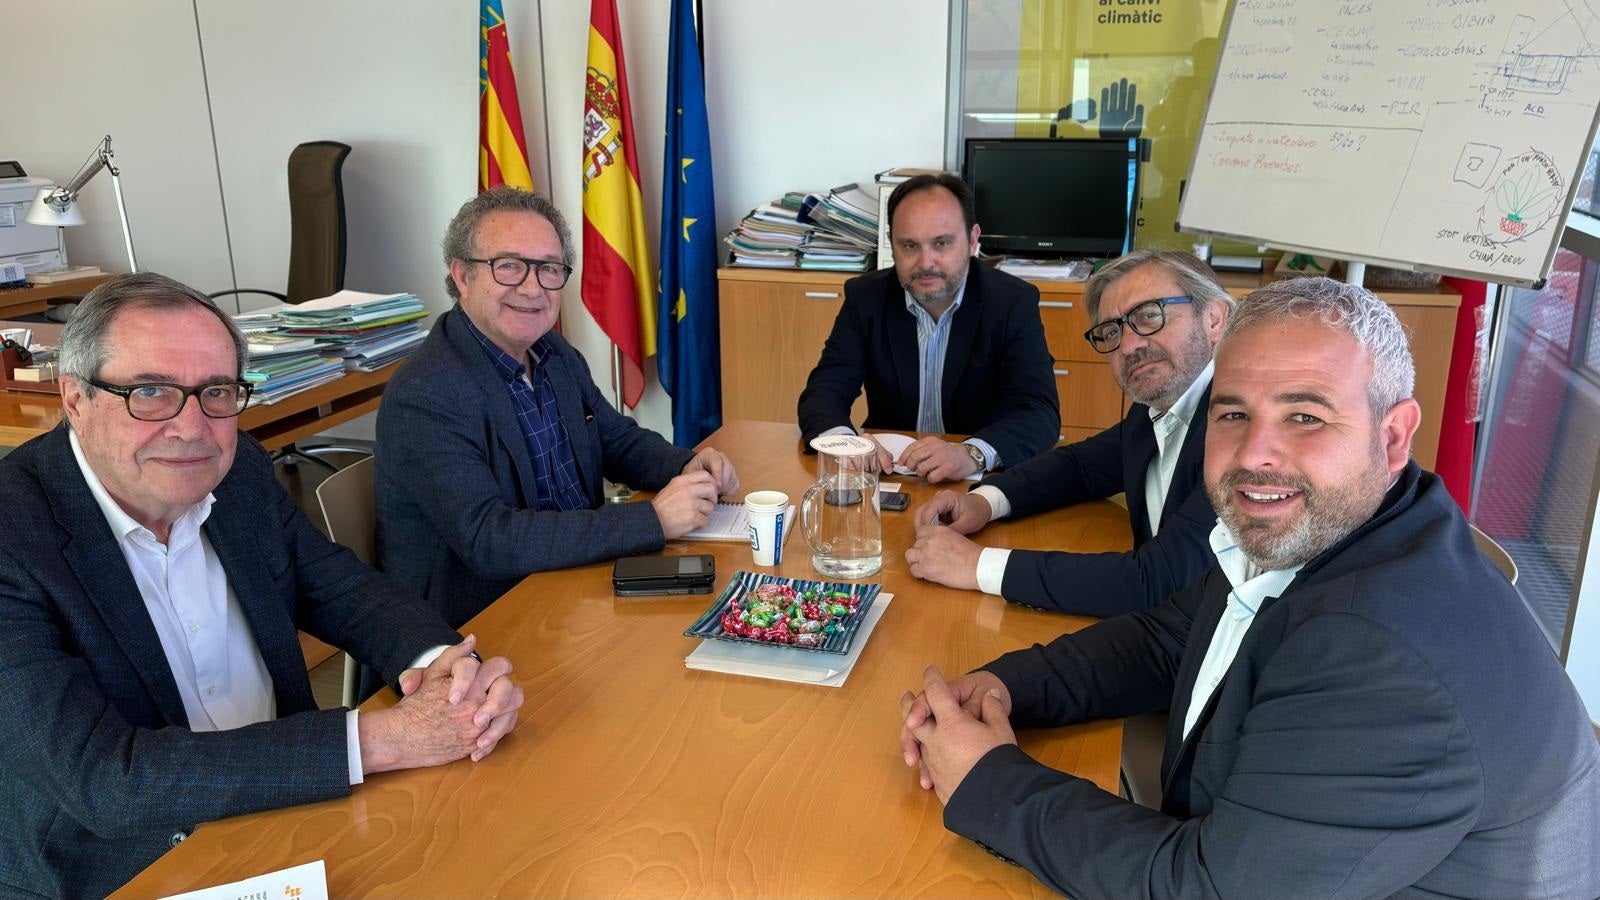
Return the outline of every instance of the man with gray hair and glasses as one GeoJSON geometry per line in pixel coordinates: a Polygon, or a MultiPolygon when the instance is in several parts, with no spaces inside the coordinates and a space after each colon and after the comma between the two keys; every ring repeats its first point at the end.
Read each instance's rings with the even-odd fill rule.
{"type": "Polygon", "coordinates": [[[1054,891],[1086,897],[1387,897],[1594,898],[1600,888],[1600,752],[1582,702],[1514,588],[1478,550],[1468,525],[1439,479],[1409,459],[1420,415],[1407,339],[1392,310],[1366,290],[1321,277],[1263,287],[1242,301],[1217,349],[1204,463],[1205,486],[1220,517],[1210,537],[1214,566],[1155,610],[1117,616],[1043,646],[1016,651],[949,683],[930,665],[920,695],[904,695],[901,747],[905,760],[944,803],[945,826],[1026,867],[1054,891]],[[1160,810],[1142,808],[1031,759],[1016,746],[1012,726],[1046,727],[1143,713],[1170,708],[1160,810]]]}
{"type": "MultiPolygon", "coordinates": [[[[716,449],[681,449],[617,411],[601,394],[582,355],[557,332],[562,289],[573,271],[571,236],[563,215],[546,198],[519,188],[499,185],[464,203],[449,225],[444,240],[447,292],[458,304],[438,318],[424,346],[406,361],[386,389],[377,424],[378,551],[385,572],[419,588],[458,627],[529,574],[651,551],[706,524],[719,496],[736,494],[740,482],[731,462],[716,449]],[[658,492],[648,503],[605,504],[603,479],[658,492]]],[[[609,262],[597,256],[584,264],[603,269],[609,262]]]]}
{"type": "Polygon", "coordinates": [[[1018,603],[1069,613],[1101,617],[1152,608],[1207,569],[1211,560],[1206,537],[1216,519],[1200,483],[1214,347],[1234,302],[1208,265],[1189,253],[1146,249],[1125,255],[1096,272],[1085,288],[1090,328],[1084,338],[1107,359],[1114,378],[1132,402],[1123,420],[1091,438],[1050,450],[984,480],[969,493],[941,492],[916,510],[917,542],[905,552],[913,576],[962,589],[980,589],[1018,603]],[[1124,554],[983,548],[966,537],[996,518],[1021,517],[1122,493],[1126,496],[1134,547],[1124,554]]]}
{"type": "Polygon", "coordinates": [[[59,338],[64,423],[0,461],[0,761],[0,895],[103,896],[132,877],[204,821],[346,795],[372,773],[484,758],[515,725],[522,697],[505,658],[478,659],[473,636],[463,639],[429,606],[321,535],[277,482],[268,453],[236,427],[251,390],[241,378],[247,345],[237,327],[204,296],[164,276],[148,273],[119,276],[89,293],[59,338]],[[384,710],[316,709],[296,630],[348,650],[399,687],[404,699],[384,710]]]}

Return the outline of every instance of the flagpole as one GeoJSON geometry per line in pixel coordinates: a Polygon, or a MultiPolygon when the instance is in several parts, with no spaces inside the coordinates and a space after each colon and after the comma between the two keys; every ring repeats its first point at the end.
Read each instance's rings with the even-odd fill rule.
{"type": "MultiPolygon", "coordinates": [[[[622,415],[626,415],[622,392],[622,352],[620,346],[613,342],[611,346],[611,382],[614,408],[622,415]]],[[[621,483],[611,482],[612,488],[606,498],[608,503],[626,503],[633,495],[632,489],[621,483]]]]}

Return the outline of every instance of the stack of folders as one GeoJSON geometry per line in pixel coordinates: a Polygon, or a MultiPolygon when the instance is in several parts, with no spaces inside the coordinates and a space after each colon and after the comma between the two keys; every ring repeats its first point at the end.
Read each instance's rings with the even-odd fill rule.
{"type": "Polygon", "coordinates": [[[426,313],[421,301],[412,294],[370,294],[346,290],[328,297],[280,310],[279,315],[285,334],[314,339],[326,354],[342,358],[344,368],[353,371],[372,371],[397,361],[419,347],[428,333],[419,326],[426,313]]]}
{"type": "Polygon", "coordinates": [[[724,241],[730,246],[734,265],[776,268],[796,268],[847,271],[865,271],[875,246],[877,230],[877,200],[852,183],[820,195],[789,191],[784,197],[753,210],[724,241]]]}
{"type": "Polygon", "coordinates": [[[287,397],[332,381],[344,375],[344,368],[340,359],[323,355],[313,339],[273,333],[249,334],[249,358],[243,378],[253,386],[252,404],[272,404],[287,397]]]}

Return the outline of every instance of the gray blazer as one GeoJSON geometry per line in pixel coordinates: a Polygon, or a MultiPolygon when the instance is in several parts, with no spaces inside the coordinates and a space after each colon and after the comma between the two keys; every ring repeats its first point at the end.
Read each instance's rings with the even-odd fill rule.
{"type": "Polygon", "coordinates": [[[352,652],[391,680],[422,650],[461,639],[422,600],[405,593],[317,531],[276,481],[268,455],[251,438],[241,435],[234,467],[213,492],[217,500],[203,529],[222,564],[271,677],[279,719],[229,731],[192,733],[171,669],[130,570],[72,455],[65,427],[59,427],[0,460],[0,703],[0,861],[0,895],[102,896],[127,881],[204,821],[349,794],[345,712],[316,710],[297,637],[296,627],[352,652]]]}
{"type": "Polygon", "coordinates": [[[387,387],[378,416],[376,466],[379,558],[384,571],[439,605],[451,625],[460,626],[531,572],[570,567],[663,548],[666,539],[649,503],[605,504],[602,478],[654,491],[678,474],[693,456],[619,413],[600,394],[581,355],[557,333],[548,337],[553,351],[546,364],[591,509],[537,512],[534,469],[505,385],[456,306],[439,318],[422,348],[404,363],[387,387]]]}

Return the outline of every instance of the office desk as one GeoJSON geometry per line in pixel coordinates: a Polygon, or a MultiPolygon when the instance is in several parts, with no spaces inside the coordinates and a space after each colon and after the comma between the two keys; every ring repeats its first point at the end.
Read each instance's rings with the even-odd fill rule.
{"type": "MultiPolygon", "coordinates": [[[[239,426],[272,451],[377,409],[384,389],[396,366],[391,365],[375,372],[349,372],[335,381],[292,396],[270,405],[248,407],[239,418],[239,426]]],[[[59,395],[0,389],[0,446],[15,447],[55,427],[62,417],[59,395]]]]}
{"type": "Polygon", "coordinates": [[[113,277],[107,273],[53,284],[34,285],[20,288],[0,289],[0,319],[45,312],[50,300],[74,297],[84,294],[113,277]]]}
{"type": "MultiPolygon", "coordinates": [[[[526,695],[519,728],[486,761],[372,776],[348,798],[206,824],[117,895],[152,898],[323,858],[334,896],[599,896],[852,895],[1049,896],[1031,876],[943,829],[939,800],[920,789],[898,753],[899,697],[932,661],[950,675],[1089,622],[1008,605],[998,598],[927,585],[910,577],[902,553],[912,537],[911,513],[884,513],[885,568],[878,578],[895,596],[845,687],[835,689],[691,671],[682,662],[698,642],[680,635],[714,597],[613,598],[606,564],[531,576],[468,625],[484,652],[511,656],[526,695]]],[[[736,421],[708,441],[734,457],[745,489],[778,488],[796,499],[813,479],[814,461],[799,454],[796,426],[736,421]]],[[[1089,551],[1124,549],[1130,544],[1126,513],[1110,503],[1095,503],[985,530],[986,543],[1011,546],[1060,546],[1089,551]]],[[[1021,745],[1036,758],[1115,790],[1121,732],[1118,722],[1021,733],[1021,745]]],[[[717,558],[718,592],[736,568],[751,568],[748,545],[672,542],[667,553],[712,553],[717,558]]],[[[795,532],[786,546],[781,574],[812,577],[804,536],[795,532]]],[[[915,502],[931,497],[934,488],[907,480],[915,502]]]]}

